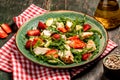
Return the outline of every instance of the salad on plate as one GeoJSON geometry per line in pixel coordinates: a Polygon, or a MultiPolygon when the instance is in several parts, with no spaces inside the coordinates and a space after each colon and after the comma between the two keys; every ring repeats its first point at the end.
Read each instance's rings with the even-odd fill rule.
{"type": "Polygon", "coordinates": [[[92,59],[93,56],[99,52],[99,48],[100,42],[101,37],[102,37],[100,32],[98,30],[94,30],[92,25],[88,23],[86,23],[85,16],[82,20],[78,18],[74,19],[66,17],[60,17],[54,18],[50,17],[52,18],[48,18],[45,22],[41,21],[38,22],[38,26],[35,27],[31,29],[26,32],[26,37],[27,39],[25,44],[25,48],[30,51],[30,53],[34,55],[36,58],[37,59],[41,61],[41,60],[45,62],[46,63],[53,65],[66,65],[70,64],[83,62],[88,60],[92,59]]]}

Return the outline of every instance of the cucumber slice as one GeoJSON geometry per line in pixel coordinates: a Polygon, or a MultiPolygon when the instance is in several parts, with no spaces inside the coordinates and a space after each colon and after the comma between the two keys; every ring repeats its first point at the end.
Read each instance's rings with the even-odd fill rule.
{"type": "Polygon", "coordinates": [[[48,60],[49,65],[50,64],[54,64],[54,65],[58,64],[58,61],[56,60],[48,60]]]}
{"type": "Polygon", "coordinates": [[[51,26],[52,25],[54,20],[52,19],[54,18],[49,18],[48,20],[47,18],[46,25],[47,26],[51,26]]]}

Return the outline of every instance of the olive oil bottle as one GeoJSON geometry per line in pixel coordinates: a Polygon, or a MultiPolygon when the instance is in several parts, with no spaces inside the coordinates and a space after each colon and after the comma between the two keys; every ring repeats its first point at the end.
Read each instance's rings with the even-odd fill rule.
{"type": "Polygon", "coordinates": [[[100,1],[94,14],[94,17],[103,24],[106,29],[111,29],[117,27],[119,24],[120,26],[120,11],[118,2],[115,0],[100,0],[100,1]]]}

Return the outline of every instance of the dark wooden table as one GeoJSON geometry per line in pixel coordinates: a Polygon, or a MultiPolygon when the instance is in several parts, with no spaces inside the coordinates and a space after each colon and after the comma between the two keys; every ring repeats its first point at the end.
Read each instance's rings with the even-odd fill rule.
{"type": "MultiPolygon", "coordinates": [[[[18,15],[24,11],[29,5],[34,4],[40,7],[45,8],[44,4],[44,0],[0,0],[0,23],[7,23],[12,24],[13,22],[13,17],[18,15]]],[[[54,8],[51,9],[65,9],[72,10],[85,13],[90,15],[93,16],[96,9],[97,5],[99,1],[99,0],[53,0],[54,2],[51,4],[56,4],[54,8]],[[66,5],[62,6],[60,6],[64,4],[64,1],[66,5]],[[62,4],[57,4],[60,3],[62,4]]],[[[103,73],[104,72],[103,69],[102,60],[98,62],[98,63],[91,67],[86,71],[82,74],[77,75],[74,79],[77,80],[110,80],[106,78],[103,73]]],[[[111,52],[111,54],[114,53],[119,53],[120,55],[120,27],[116,27],[118,28],[108,31],[109,38],[118,44],[118,47],[111,52]]],[[[12,73],[8,73],[3,71],[0,71],[0,80],[12,80],[12,73]]],[[[13,32],[5,39],[0,39],[0,47],[2,47],[11,37],[15,32],[13,32]]],[[[120,3],[120,0],[117,1],[120,3]]]]}

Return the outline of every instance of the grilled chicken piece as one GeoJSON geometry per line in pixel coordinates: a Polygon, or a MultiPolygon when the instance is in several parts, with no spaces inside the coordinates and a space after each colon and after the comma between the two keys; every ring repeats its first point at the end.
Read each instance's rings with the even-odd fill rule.
{"type": "Polygon", "coordinates": [[[81,36],[83,39],[88,38],[94,34],[93,32],[83,32],[81,36]]]}
{"type": "Polygon", "coordinates": [[[93,40],[88,40],[86,48],[91,50],[88,52],[92,52],[96,50],[96,46],[93,40]]]}
{"type": "Polygon", "coordinates": [[[63,22],[58,22],[56,23],[57,27],[58,28],[65,27],[63,22]]]}
{"type": "Polygon", "coordinates": [[[68,31],[70,31],[73,24],[71,21],[67,21],[65,27],[67,30],[68,31]]]}
{"type": "Polygon", "coordinates": [[[66,29],[63,22],[58,22],[56,23],[57,27],[57,28],[59,31],[64,33],[68,31],[66,29]]]}
{"type": "Polygon", "coordinates": [[[66,24],[66,26],[70,27],[68,28],[72,27],[73,23],[71,21],[67,21],[66,24]]]}
{"type": "Polygon", "coordinates": [[[70,47],[67,45],[65,45],[67,49],[67,50],[63,52],[59,52],[58,55],[59,55],[61,60],[64,62],[69,64],[74,62],[74,57],[70,50],[70,47]]]}
{"type": "Polygon", "coordinates": [[[44,31],[40,34],[48,37],[50,37],[52,33],[48,30],[42,30],[44,31]]]}
{"type": "Polygon", "coordinates": [[[37,55],[41,55],[39,54],[43,55],[49,50],[51,49],[47,48],[45,48],[37,47],[33,49],[33,52],[37,55]]]}
{"type": "Polygon", "coordinates": [[[71,52],[72,51],[63,51],[65,52],[60,52],[59,55],[61,60],[64,62],[69,64],[74,62],[74,58],[71,52]]]}
{"type": "Polygon", "coordinates": [[[65,35],[61,35],[61,39],[62,37],[65,41],[67,38],[65,35]]]}

